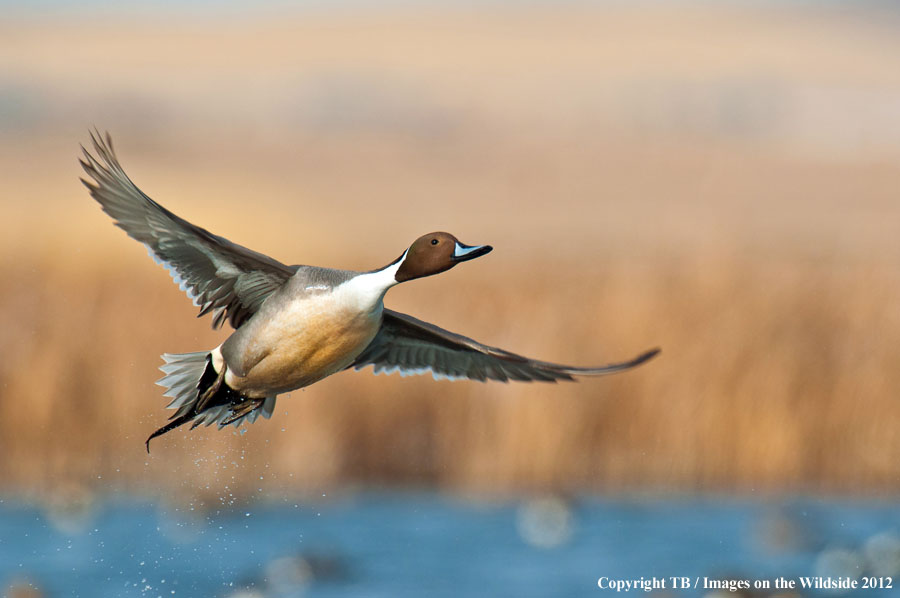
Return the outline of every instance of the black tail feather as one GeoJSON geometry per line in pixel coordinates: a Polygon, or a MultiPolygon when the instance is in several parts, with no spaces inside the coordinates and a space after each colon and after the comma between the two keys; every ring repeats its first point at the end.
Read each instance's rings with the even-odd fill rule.
{"type": "Polygon", "coordinates": [[[219,373],[215,372],[210,354],[195,353],[179,355],[164,355],[167,365],[162,368],[169,375],[159,382],[168,388],[184,382],[186,376],[196,377],[196,385],[175,394],[176,398],[170,407],[179,409],[168,423],[151,434],[145,442],[148,454],[151,440],[193,420],[192,430],[200,424],[218,423],[220,428],[230,424],[237,424],[246,417],[251,422],[256,419],[255,411],[262,408],[263,417],[269,417],[274,406],[274,398],[268,399],[271,403],[263,410],[267,399],[252,399],[229,387],[224,382],[225,370],[219,373]],[[219,409],[221,413],[209,414],[212,409],[219,409]],[[221,409],[227,406],[227,410],[221,409]]]}
{"type": "Polygon", "coordinates": [[[151,440],[172,430],[186,423],[195,417],[195,413],[190,412],[175,418],[167,424],[153,432],[147,439],[145,444],[148,455],[150,452],[149,446],[151,440]]]}

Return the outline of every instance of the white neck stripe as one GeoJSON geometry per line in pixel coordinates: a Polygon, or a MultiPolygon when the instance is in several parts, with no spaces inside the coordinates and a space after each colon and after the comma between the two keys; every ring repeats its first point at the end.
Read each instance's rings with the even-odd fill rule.
{"type": "Polygon", "coordinates": [[[388,286],[392,286],[398,282],[396,279],[396,274],[405,261],[408,254],[409,249],[407,249],[400,258],[393,264],[388,266],[379,272],[390,273],[390,278],[393,282],[388,286]]]}
{"type": "Polygon", "coordinates": [[[361,274],[350,279],[342,284],[339,288],[352,289],[352,292],[368,297],[372,300],[379,300],[387,290],[399,283],[396,279],[396,274],[406,258],[408,251],[407,249],[398,261],[380,270],[361,274]]]}

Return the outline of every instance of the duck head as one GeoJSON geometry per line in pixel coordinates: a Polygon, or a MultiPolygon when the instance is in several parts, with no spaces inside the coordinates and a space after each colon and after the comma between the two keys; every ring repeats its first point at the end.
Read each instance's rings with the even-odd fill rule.
{"type": "Polygon", "coordinates": [[[421,236],[414,242],[400,259],[401,263],[395,274],[397,283],[440,273],[450,269],[459,263],[485,255],[491,251],[492,247],[488,245],[471,246],[463,244],[453,235],[445,232],[435,232],[421,236]]]}

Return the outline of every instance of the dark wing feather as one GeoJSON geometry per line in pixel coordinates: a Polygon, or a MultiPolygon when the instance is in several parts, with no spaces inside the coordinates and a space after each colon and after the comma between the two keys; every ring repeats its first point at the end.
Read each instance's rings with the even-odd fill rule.
{"type": "Polygon", "coordinates": [[[375,338],[350,367],[360,370],[372,364],[375,373],[400,371],[401,375],[421,374],[429,371],[437,378],[509,381],[541,381],[574,380],[574,376],[595,376],[609,374],[629,369],[641,364],[658,354],[660,349],[650,350],[629,361],[590,368],[575,367],[534,360],[497,348],[488,346],[461,335],[453,333],[405,314],[385,309],[381,329],[375,338]]]}
{"type": "Polygon", "coordinates": [[[219,328],[227,319],[236,329],[258,310],[267,297],[282,286],[296,272],[297,266],[289,267],[269,257],[233,243],[192,224],[172,213],[142,192],[129,178],[117,160],[110,135],[91,134],[95,156],[82,147],[84,157],[80,163],[92,181],[82,180],[101,207],[129,236],[144,244],[152,256],[167,268],[174,279],[200,309],[199,316],[212,312],[214,328],[219,328]]]}

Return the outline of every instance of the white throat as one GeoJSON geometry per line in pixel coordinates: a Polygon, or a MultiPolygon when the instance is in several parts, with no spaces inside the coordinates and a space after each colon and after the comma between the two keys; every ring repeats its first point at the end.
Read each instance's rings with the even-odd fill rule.
{"type": "Polygon", "coordinates": [[[399,260],[383,269],[358,275],[337,287],[335,292],[346,292],[361,309],[381,309],[384,295],[390,288],[397,284],[396,274],[408,255],[408,249],[399,260]]]}

